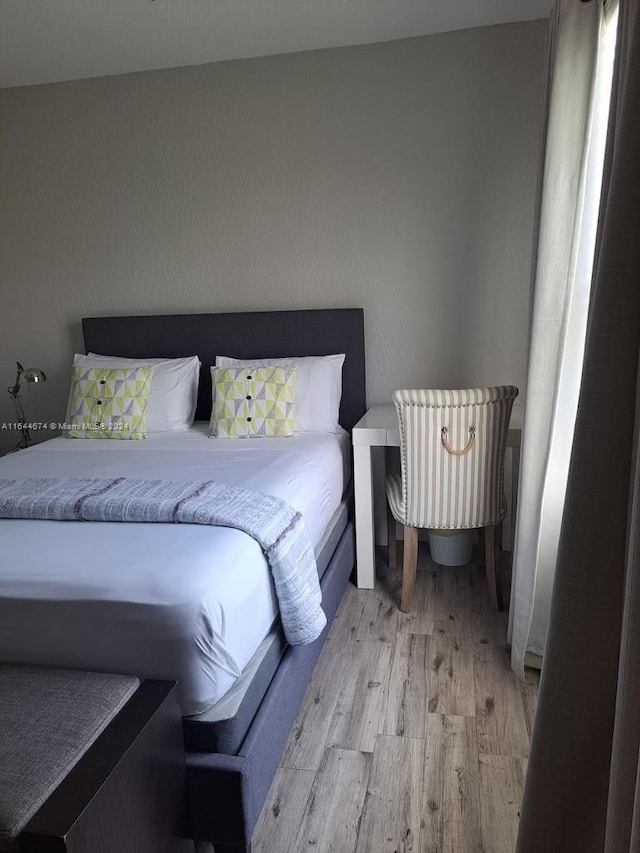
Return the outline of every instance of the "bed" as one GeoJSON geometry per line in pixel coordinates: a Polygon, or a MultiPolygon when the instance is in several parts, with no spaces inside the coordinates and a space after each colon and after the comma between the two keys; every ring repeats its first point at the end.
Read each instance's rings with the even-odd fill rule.
{"type": "Polygon", "coordinates": [[[0,656],[5,660],[129,672],[148,677],[180,679],[193,838],[214,842],[216,851],[249,850],[251,835],[303,695],[354,562],[354,546],[348,487],[350,466],[348,432],[365,411],[363,312],[359,308],[310,311],[93,318],[82,321],[86,351],[136,358],[198,355],[202,363],[195,427],[185,433],[149,436],[145,442],[76,442],[61,437],[4,461],[0,476],[120,476],[154,476],[162,470],[172,479],[221,478],[260,490],[266,479],[272,490],[302,510],[317,559],[327,625],[319,639],[309,645],[287,646],[277,621],[277,601],[264,572],[253,571],[255,542],[239,531],[226,528],[178,530],[168,525],[116,525],[121,579],[117,596],[111,586],[113,525],[61,525],[56,522],[4,521],[5,544],[16,571],[4,578],[4,594],[0,600],[0,656]],[[220,353],[243,358],[324,355],[346,353],[340,411],[341,431],[332,435],[308,433],[289,439],[212,442],[200,422],[207,421],[212,407],[208,367],[220,353]],[[46,541],[57,581],[49,593],[34,595],[19,567],[33,566],[46,541]],[[87,555],[93,569],[79,577],[75,567],[64,565],[70,546],[87,555]],[[218,570],[210,572],[208,548],[214,548],[218,570]],[[39,629],[34,633],[19,629],[37,620],[39,629]],[[79,648],[77,636],[89,638],[79,648]],[[195,637],[183,626],[195,626],[195,637]]]}

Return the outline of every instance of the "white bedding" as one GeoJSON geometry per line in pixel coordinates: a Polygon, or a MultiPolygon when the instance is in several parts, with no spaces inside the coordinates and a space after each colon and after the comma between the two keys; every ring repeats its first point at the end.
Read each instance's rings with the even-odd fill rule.
{"type": "MultiPolygon", "coordinates": [[[[224,695],[246,665],[277,617],[277,603],[267,564],[257,542],[236,529],[183,525],[0,520],[0,661],[84,668],[179,680],[183,714],[200,713],[224,695]]],[[[341,500],[349,478],[348,434],[308,433],[285,439],[210,440],[206,425],[199,424],[189,431],[150,435],[143,441],[54,439],[0,460],[0,478],[116,476],[186,480],[211,479],[277,495],[302,512],[311,542],[316,546],[341,500]]]]}

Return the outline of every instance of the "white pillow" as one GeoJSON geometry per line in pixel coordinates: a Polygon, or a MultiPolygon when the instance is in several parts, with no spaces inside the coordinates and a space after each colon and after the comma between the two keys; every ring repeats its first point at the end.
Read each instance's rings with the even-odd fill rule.
{"type": "Polygon", "coordinates": [[[193,426],[197,400],[200,366],[201,362],[197,356],[172,359],[160,358],[134,359],[89,353],[88,355],[76,354],[73,361],[73,365],[104,367],[138,367],[151,364],[153,371],[151,390],[146,414],[147,426],[147,433],[183,430],[193,426]]]}
{"type": "Polygon", "coordinates": [[[216,357],[216,367],[247,367],[282,366],[297,367],[296,394],[296,425],[298,431],[312,431],[335,432],[339,431],[339,409],[342,392],[342,369],[346,354],[334,355],[273,358],[239,359],[221,355],[216,357]]]}

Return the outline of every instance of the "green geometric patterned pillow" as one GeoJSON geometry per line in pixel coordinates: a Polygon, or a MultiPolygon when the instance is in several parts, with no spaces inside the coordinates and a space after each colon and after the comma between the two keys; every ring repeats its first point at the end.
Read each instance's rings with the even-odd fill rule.
{"type": "Polygon", "coordinates": [[[101,368],[76,365],[73,369],[72,384],[66,421],[70,426],[69,437],[76,438],[141,439],[146,437],[146,412],[149,399],[153,369],[149,366],[133,368],[101,368]]]}
{"type": "Polygon", "coordinates": [[[288,437],[296,434],[295,405],[295,388],[297,367],[267,366],[263,367],[211,367],[213,404],[210,426],[210,437],[223,438],[273,437],[288,437]]]}

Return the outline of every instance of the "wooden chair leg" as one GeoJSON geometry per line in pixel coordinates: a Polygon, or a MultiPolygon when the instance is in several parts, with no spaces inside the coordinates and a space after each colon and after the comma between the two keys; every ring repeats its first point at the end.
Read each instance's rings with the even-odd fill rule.
{"type": "Polygon", "coordinates": [[[496,611],[501,611],[503,607],[500,568],[500,561],[501,551],[495,540],[495,526],[484,527],[485,554],[487,578],[490,602],[492,609],[496,611]]]}
{"type": "Polygon", "coordinates": [[[416,578],[418,543],[418,529],[413,527],[404,526],[404,547],[403,564],[402,593],[400,609],[404,612],[410,612],[411,610],[416,578]]]}
{"type": "Polygon", "coordinates": [[[396,521],[388,504],[387,507],[387,520],[388,542],[388,565],[391,570],[395,570],[397,566],[397,548],[396,525],[396,521]]]}
{"type": "Polygon", "coordinates": [[[478,566],[481,568],[486,568],[486,539],[484,529],[478,530],[478,547],[477,556],[478,566]]]}

